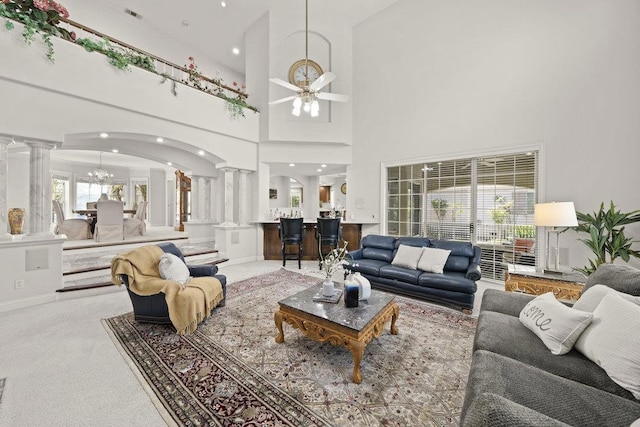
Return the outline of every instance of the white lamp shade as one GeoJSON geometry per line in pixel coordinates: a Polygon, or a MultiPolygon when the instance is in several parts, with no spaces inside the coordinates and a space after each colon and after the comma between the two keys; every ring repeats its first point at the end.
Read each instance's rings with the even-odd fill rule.
{"type": "Polygon", "coordinates": [[[578,226],[577,218],[575,208],[573,202],[554,202],[550,203],[540,203],[535,205],[534,216],[534,223],[536,226],[557,227],[573,227],[578,226]]]}

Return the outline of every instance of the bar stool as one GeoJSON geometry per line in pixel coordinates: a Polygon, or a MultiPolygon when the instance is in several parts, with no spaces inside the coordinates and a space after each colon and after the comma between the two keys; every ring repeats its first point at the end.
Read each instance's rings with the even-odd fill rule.
{"type": "Polygon", "coordinates": [[[341,219],[339,218],[317,218],[316,235],[316,239],[318,242],[318,252],[319,268],[322,269],[322,260],[325,254],[322,251],[323,246],[330,246],[331,250],[338,248],[341,237],[341,230],[340,223],[341,219]]]}
{"type": "Polygon", "coordinates": [[[298,259],[298,268],[301,269],[301,263],[304,234],[304,229],[303,218],[280,218],[280,227],[279,227],[281,243],[282,243],[282,256],[283,266],[286,266],[286,260],[291,259],[289,260],[298,259]],[[297,245],[298,248],[297,253],[286,253],[286,247],[291,245],[297,245]]]}

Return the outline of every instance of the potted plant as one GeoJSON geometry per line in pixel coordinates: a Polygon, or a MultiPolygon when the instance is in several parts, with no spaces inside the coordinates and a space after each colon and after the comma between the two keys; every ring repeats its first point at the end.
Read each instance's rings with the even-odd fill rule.
{"type": "Polygon", "coordinates": [[[604,202],[600,206],[599,210],[591,214],[577,212],[578,226],[575,231],[585,233],[589,236],[580,240],[595,254],[595,259],[589,259],[589,265],[577,270],[587,275],[592,274],[601,263],[612,263],[619,257],[627,263],[631,257],[640,258],[640,251],[630,248],[636,241],[625,235],[625,225],[640,222],[640,210],[622,213],[611,200],[609,209],[605,209],[604,202]]]}

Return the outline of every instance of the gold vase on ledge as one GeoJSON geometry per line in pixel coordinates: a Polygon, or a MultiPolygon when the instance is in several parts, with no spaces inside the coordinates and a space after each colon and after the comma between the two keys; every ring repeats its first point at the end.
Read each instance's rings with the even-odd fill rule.
{"type": "Polygon", "coordinates": [[[8,219],[10,228],[10,232],[12,235],[17,234],[22,234],[23,227],[24,223],[25,213],[25,208],[12,208],[8,210],[8,219]]]}

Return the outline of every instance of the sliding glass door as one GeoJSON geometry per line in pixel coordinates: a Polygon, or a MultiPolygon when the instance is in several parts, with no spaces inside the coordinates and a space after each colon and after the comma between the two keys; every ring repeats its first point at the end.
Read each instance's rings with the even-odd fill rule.
{"type": "Polygon", "coordinates": [[[510,263],[535,267],[535,228],[533,224],[533,210],[537,195],[537,151],[503,155],[446,160],[387,167],[387,215],[386,222],[387,234],[398,236],[425,236],[437,239],[468,241],[481,246],[483,252],[482,267],[484,277],[502,280],[505,268],[510,263]]]}

